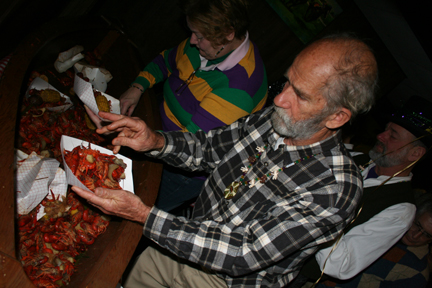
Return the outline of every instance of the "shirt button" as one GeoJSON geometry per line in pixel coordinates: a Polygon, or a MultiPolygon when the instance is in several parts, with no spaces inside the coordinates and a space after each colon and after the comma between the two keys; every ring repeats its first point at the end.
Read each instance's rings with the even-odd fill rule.
{"type": "Polygon", "coordinates": [[[265,162],[264,165],[267,166],[268,166],[268,162],[265,162]]]}

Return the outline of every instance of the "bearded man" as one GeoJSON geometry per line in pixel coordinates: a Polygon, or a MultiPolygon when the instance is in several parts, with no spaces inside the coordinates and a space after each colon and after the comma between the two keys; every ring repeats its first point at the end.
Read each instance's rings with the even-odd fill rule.
{"type": "Polygon", "coordinates": [[[123,287],[284,287],[295,278],[305,260],[316,252],[319,245],[335,239],[353,218],[362,193],[362,178],[360,172],[342,143],[340,128],[357,114],[368,110],[373,103],[377,77],[377,64],[369,47],[364,42],[345,34],[326,37],[311,44],[298,55],[286,74],[287,82],[283,90],[274,100],[275,106],[263,110],[241,119],[228,126],[206,132],[200,131],[193,133],[152,131],[141,119],[101,112],[98,116],[114,122],[96,131],[100,133],[120,132],[112,142],[117,153],[122,145],[163,160],[171,165],[192,171],[203,170],[210,174],[196,202],[191,219],[175,216],[155,207],[148,207],[137,197],[128,191],[97,188],[94,194],[73,186],[73,190],[106,213],[143,223],[143,234],[157,244],[157,248],[149,247],[140,256],[123,287]]]}
{"type": "Polygon", "coordinates": [[[432,145],[432,103],[419,96],[412,96],[400,109],[385,117],[389,120],[385,130],[377,136],[377,142],[369,153],[368,163],[362,155],[355,156],[354,159],[362,171],[364,189],[361,204],[361,211],[356,220],[344,230],[344,234],[337,244],[335,249],[331,246],[320,250],[315,256],[307,262],[296,282],[314,281],[320,277],[322,271],[327,275],[332,277],[335,282],[352,278],[369,266],[401,239],[410,228],[416,212],[414,193],[411,187],[412,171],[415,165],[425,154],[432,145]]]}

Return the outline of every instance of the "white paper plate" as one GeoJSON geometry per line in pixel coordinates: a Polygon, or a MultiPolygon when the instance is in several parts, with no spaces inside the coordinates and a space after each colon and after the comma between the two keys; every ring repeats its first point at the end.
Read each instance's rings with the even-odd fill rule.
{"type": "Polygon", "coordinates": [[[123,190],[126,190],[134,193],[133,179],[132,172],[132,160],[126,157],[119,154],[115,154],[110,150],[94,144],[75,138],[64,135],[62,135],[60,146],[61,146],[62,156],[68,184],[77,186],[88,191],[90,191],[72,172],[64,160],[64,150],[72,151],[77,146],[89,147],[89,144],[91,149],[100,151],[102,153],[109,155],[114,155],[118,158],[123,160],[123,161],[127,166],[125,172],[126,178],[120,181],[119,183],[123,190]]]}

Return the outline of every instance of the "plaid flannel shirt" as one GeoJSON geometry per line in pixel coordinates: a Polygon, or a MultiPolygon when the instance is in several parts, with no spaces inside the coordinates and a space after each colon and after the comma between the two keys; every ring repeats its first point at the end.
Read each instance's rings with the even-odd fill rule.
{"type": "Polygon", "coordinates": [[[176,255],[213,271],[225,279],[229,287],[283,287],[295,277],[305,260],[315,252],[320,244],[334,240],[352,218],[362,192],[362,181],[361,174],[341,142],[339,132],[318,143],[306,146],[275,145],[279,136],[273,130],[270,119],[273,108],[268,108],[244,118],[228,126],[206,132],[199,131],[195,134],[178,132],[162,133],[166,141],[164,149],[154,157],[161,158],[169,164],[189,170],[204,170],[211,173],[195,205],[192,219],[175,216],[153,207],[144,226],[144,235],[176,255]],[[224,189],[243,175],[241,168],[249,165],[248,157],[258,154],[256,148],[269,144],[267,149],[245,175],[246,181],[261,176],[278,167],[282,167],[306,156],[316,155],[287,168],[278,174],[277,179],[270,179],[253,187],[241,186],[235,197],[229,200],[224,198],[224,189]]]}

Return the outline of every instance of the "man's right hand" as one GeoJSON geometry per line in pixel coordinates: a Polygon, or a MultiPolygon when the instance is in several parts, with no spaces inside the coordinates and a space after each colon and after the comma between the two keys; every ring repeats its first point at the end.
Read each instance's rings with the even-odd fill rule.
{"type": "MultiPolygon", "coordinates": [[[[134,87],[131,87],[123,93],[120,97],[120,101],[121,113],[122,115],[131,116],[139,101],[142,93],[140,90],[134,87]]],[[[138,84],[133,84],[136,86],[142,88],[142,86],[138,84]]]]}
{"type": "Polygon", "coordinates": [[[164,147],[165,143],[164,137],[147,126],[145,122],[137,117],[132,117],[104,112],[99,112],[99,116],[109,121],[113,122],[105,126],[95,131],[100,134],[108,134],[116,132],[120,133],[111,141],[114,146],[113,153],[117,153],[123,145],[131,148],[136,151],[143,152],[153,150],[160,150],[164,147]]]}

